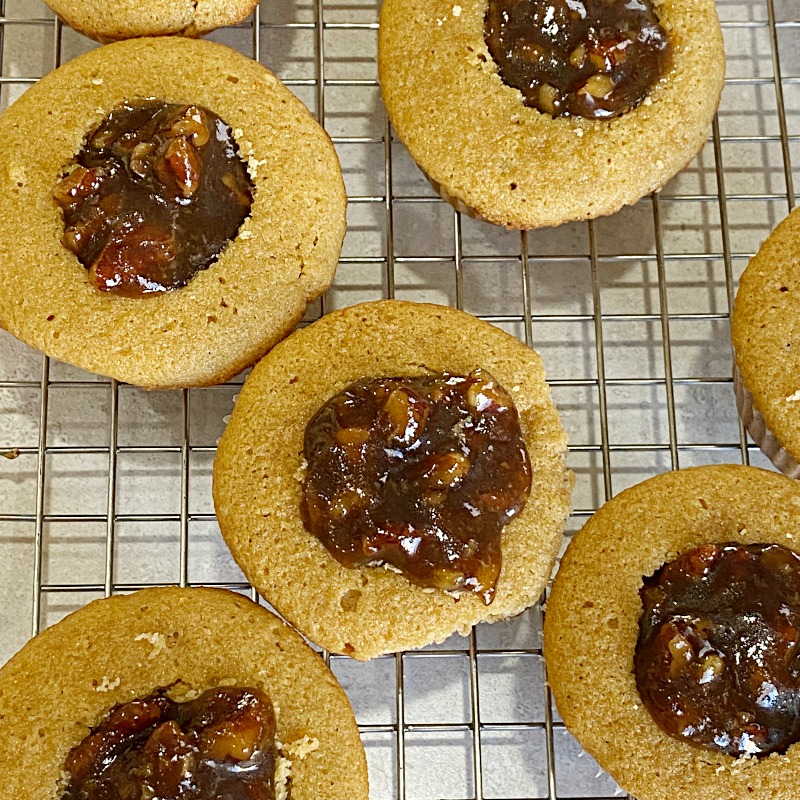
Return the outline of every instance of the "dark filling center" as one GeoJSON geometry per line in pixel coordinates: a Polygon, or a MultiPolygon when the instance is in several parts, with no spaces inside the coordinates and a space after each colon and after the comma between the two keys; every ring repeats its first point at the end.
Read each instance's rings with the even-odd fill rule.
{"type": "Polygon", "coordinates": [[[54,190],[54,198],[64,211],[65,232],[61,241],[89,270],[91,282],[99,289],[130,297],[184,287],[198,271],[207,268],[236,233],[250,212],[253,187],[228,126],[211,111],[196,105],[187,106],[148,101],[123,105],[112,111],[91,135],[76,158],[76,165],[54,190]]]}
{"type": "Polygon", "coordinates": [[[69,753],[63,766],[70,780],[60,800],[271,800],[275,800],[274,777],[276,756],[274,711],[269,698],[257,688],[236,688],[209,689],[193,702],[178,703],[170,700],[163,689],[151,695],[115,707],[91,733],[69,753]]]}
{"type": "Polygon", "coordinates": [[[640,593],[644,608],[634,662],[637,686],[643,702],[657,724],[671,736],[735,756],[781,753],[800,738],[800,556],[780,545],[709,544],[687,552],[646,578],[640,593]]]}
{"type": "Polygon", "coordinates": [[[591,119],[617,117],[640,103],[671,67],[670,44],[649,0],[490,0],[484,26],[485,41],[504,83],[521,91],[525,104],[553,116],[581,116],[591,119]]]}
{"type": "Polygon", "coordinates": [[[306,525],[340,563],[350,567],[386,564],[401,570],[412,583],[453,591],[470,591],[479,594],[487,605],[492,601],[501,565],[500,535],[504,526],[522,510],[531,487],[530,462],[520,430],[518,414],[508,393],[485,370],[476,370],[467,377],[445,374],[415,378],[382,378],[355,383],[328,401],[307,425],[304,451],[308,464],[302,509],[306,525]]]}

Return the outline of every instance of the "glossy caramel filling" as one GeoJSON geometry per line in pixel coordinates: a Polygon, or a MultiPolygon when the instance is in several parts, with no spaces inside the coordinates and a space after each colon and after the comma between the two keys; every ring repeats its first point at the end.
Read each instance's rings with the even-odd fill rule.
{"type": "Polygon", "coordinates": [[[484,26],[485,41],[504,83],[522,92],[525,104],[553,116],[580,116],[592,119],[607,119],[622,115],[641,103],[671,66],[671,50],[669,40],[649,0],[490,0],[484,26]]]}
{"type": "Polygon", "coordinates": [[[638,692],[655,722],[671,736],[734,756],[760,756],[783,751],[800,739],[800,556],[776,544],[709,544],[693,549],[661,567],[640,589],[643,611],[634,662],[638,692]]]}
{"type": "Polygon", "coordinates": [[[381,378],[354,383],[328,401],[306,426],[304,455],[308,463],[302,505],[304,523],[340,563],[347,566],[384,565],[401,571],[414,584],[456,592],[475,592],[488,604],[492,601],[501,565],[500,537],[503,527],[523,509],[531,486],[529,459],[520,428],[518,413],[508,393],[483,369],[466,376],[443,374],[412,378],[381,378]]]}
{"type": "Polygon", "coordinates": [[[65,231],[61,241],[89,271],[90,281],[100,290],[126,296],[140,296],[184,287],[197,272],[208,267],[237,232],[250,212],[253,187],[228,126],[215,113],[196,105],[179,105],[150,101],[125,104],[113,110],[89,136],[65,178],[54,188],[54,198],[63,210],[65,231]]]}
{"type": "Polygon", "coordinates": [[[230,687],[207,690],[194,701],[179,703],[168,698],[166,689],[115,707],[99,725],[67,755],[63,770],[69,778],[60,800],[253,800],[275,800],[274,776],[277,753],[275,742],[275,720],[272,704],[264,692],[253,688],[230,687]]]}

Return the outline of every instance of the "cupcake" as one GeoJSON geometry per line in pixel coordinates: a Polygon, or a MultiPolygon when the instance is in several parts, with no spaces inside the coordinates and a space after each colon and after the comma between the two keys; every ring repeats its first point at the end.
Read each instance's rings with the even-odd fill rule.
{"type": "Polygon", "coordinates": [[[152,389],[208,385],[224,381],[255,361],[294,327],[310,302],[330,286],[345,230],[346,197],[337,156],[329,138],[300,102],[267,69],[225,46],[201,40],[166,37],[125,41],[98,48],[66,64],[29,89],[0,119],[0,325],[16,337],[52,356],[89,371],[152,389]]]}
{"type": "Polygon", "coordinates": [[[379,71],[382,93],[395,131],[440,195],[458,210],[508,228],[535,228],[610,214],[660,188],[692,159],[703,145],[720,98],[725,68],[722,36],[713,0],[645,0],[635,3],[577,0],[384,0],[379,35],[379,71]]]}
{"type": "Polygon", "coordinates": [[[441,306],[384,300],[336,311],[292,335],[257,365],[247,379],[218,448],[214,469],[214,500],[221,531],[236,560],[257,590],[304,635],[325,649],[363,659],[438,642],[457,632],[466,634],[474,624],[514,616],[536,602],[548,578],[561,541],[574,476],[565,468],[566,438],[547,386],[539,356],[510,335],[465,313],[441,306]]]}
{"type": "Polygon", "coordinates": [[[236,24],[245,19],[258,4],[258,0],[116,0],[112,2],[84,0],[46,0],[51,9],[65,22],[80,33],[101,42],[108,42],[136,37],[166,35],[201,36],[219,27],[236,24]]]}
{"type": "Polygon", "coordinates": [[[795,658],[800,632],[800,531],[800,487],[784,476],[750,467],[727,465],[699,467],[660,475],[620,493],[599,510],[569,544],[553,584],[545,615],[544,652],[552,694],[565,724],[581,744],[624,789],[641,800],[793,798],[800,790],[796,767],[800,754],[796,709],[800,691],[795,658]]]}
{"type": "Polygon", "coordinates": [[[795,210],[772,233],[749,264],[741,277],[732,316],[732,338],[734,350],[734,386],[739,413],[749,434],[775,466],[791,478],[800,477],[800,329],[800,214],[795,210]]]}
{"type": "Polygon", "coordinates": [[[284,622],[246,598],[224,590],[160,588],[95,601],[35,637],[0,670],[0,732],[6,745],[1,756],[7,796],[27,800],[54,797],[242,797],[311,799],[368,798],[366,759],[347,697],[323,662],[284,622]]]}

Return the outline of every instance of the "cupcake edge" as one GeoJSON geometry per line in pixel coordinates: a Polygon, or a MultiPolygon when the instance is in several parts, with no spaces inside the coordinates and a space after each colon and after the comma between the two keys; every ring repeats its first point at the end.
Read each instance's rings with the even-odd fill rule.
{"type": "Polygon", "coordinates": [[[124,9],[119,1],[100,0],[94,3],[83,0],[44,0],[53,12],[67,25],[83,35],[104,44],[144,36],[184,36],[192,38],[205,35],[220,27],[237,24],[244,20],[258,4],[259,0],[194,0],[189,5],[178,0],[143,0],[137,3],[126,3],[133,9],[124,9]]]}

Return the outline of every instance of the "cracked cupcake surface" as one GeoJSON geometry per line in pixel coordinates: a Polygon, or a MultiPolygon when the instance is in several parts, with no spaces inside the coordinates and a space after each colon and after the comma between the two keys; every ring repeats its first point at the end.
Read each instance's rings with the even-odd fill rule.
{"type": "Polygon", "coordinates": [[[201,36],[219,27],[235,24],[245,19],[258,4],[258,0],[113,0],[46,0],[51,9],[66,23],[85,35],[102,42],[107,42],[143,36],[170,35],[201,36]]]}

